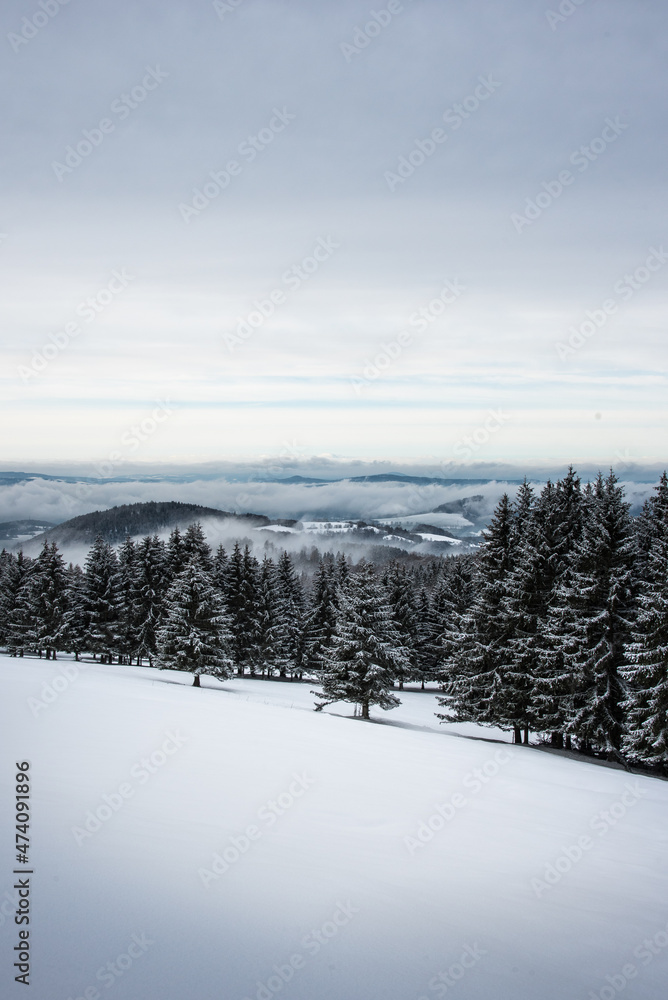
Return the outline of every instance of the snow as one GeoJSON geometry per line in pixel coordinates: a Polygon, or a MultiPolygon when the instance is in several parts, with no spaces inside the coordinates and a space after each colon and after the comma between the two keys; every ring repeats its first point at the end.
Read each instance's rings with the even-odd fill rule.
{"type": "Polygon", "coordinates": [[[399,525],[409,530],[415,524],[424,524],[446,529],[450,528],[464,530],[474,525],[460,513],[442,513],[426,512],[410,515],[383,519],[377,522],[388,526],[399,525]]]}
{"type": "Polygon", "coordinates": [[[451,539],[446,536],[439,535],[432,533],[416,532],[423,541],[447,543],[450,544],[461,544],[461,539],[451,539]]]}
{"type": "Polygon", "coordinates": [[[269,524],[271,525],[259,526],[256,530],[263,531],[271,531],[280,533],[299,534],[300,530],[294,527],[277,525],[269,524]]]}
{"type": "MultiPolygon", "coordinates": [[[[32,766],[33,1000],[74,1000],[93,988],[115,1000],[273,1000],[407,1000],[448,994],[463,1000],[557,1000],[598,996],[628,962],[636,969],[627,997],[654,1000],[665,995],[666,968],[668,783],[507,743],[507,734],[435,720],[435,692],[401,691],[402,706],[391,712],[372,711],[371,723],[351,718],[352,706],[336,705],[316,715],[310,685],[236,678],[220,684],[207,677],[196,690],[188,676],[148,669],[0,658],[0,706],[6,761],[29,759],[32,766]],[[105,817],[97,831],[76,841],[72,831],[97,809],[105,817]],[[103,968],[127,952],[135,934],[135,957],[111,974],[103,968]],[[554,884],[538,891],[531,884],[554,864],[554,884]],[[228,869],[216,876],[213,856],[226,854],[228,869]],[[406,844],[421,829],[426,842],[421,848],[406,844]],[[452,968],[451,988],[434,978],[452,968]],[[103,810],[105,794],[116,808],[103,810]],[[657,954],[642,949],[647,938],[657,954]]],[[[13,816],[4,808],[0,841],[5,886],[0,885],[4,996],[22,995],[9,977],[17,930],[11,919],[13,816]]],[[[2,767],[3,803],[11,802],[13,771],[2,767]]]]}

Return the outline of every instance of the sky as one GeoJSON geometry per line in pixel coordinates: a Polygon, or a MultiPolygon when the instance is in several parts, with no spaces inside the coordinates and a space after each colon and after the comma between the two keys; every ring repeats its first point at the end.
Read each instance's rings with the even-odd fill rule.
{"type": "Polygon", "coordinates": [[[472,0],[464,5],[450,0],[221,0],[5,1],[0,12],[3,153],[0,228],[1,468],[159,467],[280,461],[442,469],[505,464],[517,471],[577,464],[656,469],[666,461],[665,319],[668,282],[665,160],[668,9],[652,0],[472,0]]]}

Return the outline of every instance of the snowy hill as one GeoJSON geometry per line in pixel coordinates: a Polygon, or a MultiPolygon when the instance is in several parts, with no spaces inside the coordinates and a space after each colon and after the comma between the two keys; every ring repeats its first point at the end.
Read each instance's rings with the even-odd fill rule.
{"type": "MultiPolygon", "coordinates": [[[[665,996],[668,910],[668,783],[505,743],[503,734],[436,722],[434,694],[402,691],[402,707],[363,723],[344,704],[315,715],[309,685],[235,679],[194,689],[189,676],[146,669],[0,658],[0,699],[6,761],[30,760],[32,769],[33,971],[30,995],[36,1000],[112,997],[117,1000],[371,1000],[404,1000],[451,995],[466,1000],[567,1000],[616,996],[652,1000],[665,996]]],[[[14,817],[8,807],[3,810],[0,936],[4,958],[2,996],[24,996],[10,969],[18,929],[13,922],[14,817]]],[[[3,802],[11,802],[13,770],[2,769],[3,802]]]]}

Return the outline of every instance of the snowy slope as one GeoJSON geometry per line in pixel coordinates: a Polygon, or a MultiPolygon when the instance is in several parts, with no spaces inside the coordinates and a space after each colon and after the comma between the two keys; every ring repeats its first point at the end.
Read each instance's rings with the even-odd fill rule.
{"type": "MultiPolygon", "coordinates": [[[[632,1000],[663,998],[668,971],[668,826],[668,783],[485,739],[462,738],[461,726],[438,727],[433,695],[407,692],[402,707],[366,723],[350,717],[350,705],[314,714],[308,686],[238,679],[193,690],[187,676],[144,669],[90,665],[71,681],[56,680],[55,700],[41,709],[37,702],[54,692],[43,684],[62,676],[68,663],[0,658],[3,803],[10,803],[13,760],[31,759],[33,774],[33,1000],[110,997],[114,1000],[272,1000],[411,1000],[448,995],[466,1000],[574,1000],[596,996],[631,962],[636,973],[622,994],[632,1000]],[[567,870],[543,888],[531,879],[543,879],[549,863],[567,870]],[[91,836],[84,831],[85,816],[98,810],[103,820],[91,836]]],[[[5,917],[14,862],[12,816],[3,808],[0,834],[2,997],[29,995],[12,981],[11,963],[17,928],[5,917]]]]}

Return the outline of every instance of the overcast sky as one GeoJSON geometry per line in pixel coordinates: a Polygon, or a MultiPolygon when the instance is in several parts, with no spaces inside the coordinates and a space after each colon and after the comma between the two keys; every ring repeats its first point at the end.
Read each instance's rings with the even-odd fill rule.
{"type": "Polygon", "coordinates": [[[654,0],[584,0],[581,4],[535,0],[378,0],[218,0],[68,0],[5,0],[0,13],[3,100],[0,234],[3,468],[46,462],[193,463],[311,455],[443,465],[454,462],[647,464],[666,460],[666,165],[668,9],[654,0]]]}

